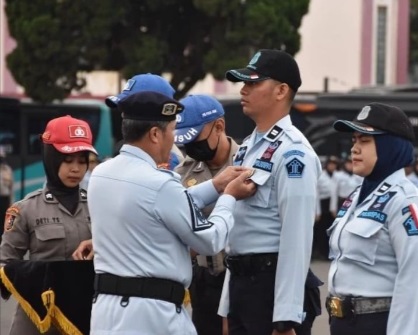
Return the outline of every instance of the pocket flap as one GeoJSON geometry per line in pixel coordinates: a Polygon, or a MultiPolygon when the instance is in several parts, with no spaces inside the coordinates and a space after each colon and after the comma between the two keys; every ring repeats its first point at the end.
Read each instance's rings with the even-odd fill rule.
{"type": "Polygon", "coordinates": [[[54,224],[47,224],[49,225],[44,225],[40,226],[35,229],[35,233],[38,240],[43,241],[51,240],[56,239],[61,239],[65,238],[65,230],[63,226],[62,225],[54,224]]]}
{"type": "Polygon", "coordinates": [[[375,221],[369,220],[365,220],[357,221],[357,220],[352,222],[352,224],[347,224],[346,228],[345,229],[349,232],[358,236],[365,238],[369,238],[377,233],[381,228],[382,230],[383,225],[375,221]]]}

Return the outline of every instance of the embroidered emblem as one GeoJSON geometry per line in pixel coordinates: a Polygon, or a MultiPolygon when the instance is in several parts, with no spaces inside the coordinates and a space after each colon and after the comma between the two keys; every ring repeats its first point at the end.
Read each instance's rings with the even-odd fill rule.
{"type": "Polygon", "coordinates": [[[6,212],[4,226],[4,231],[7,232],[13,229],[14,223],[16,219],[19,214],[19,208],[15,206],[12,206],[8,208],[6,212]]]}
{"type": "Polygon", "coordinates": [[[190,187],[197,184],[197,180],[193,178],[191,179],[189,179],[186,183],[188,187],[190,187]]]}
{"type": "Polygon", "coordinates": [[[412,215],[410,216],[409,216],[403,224],[408,236],[417,236],[418,234],[418,226],[417,222],[413,219],[412,215]]]}
{"type": "Polygon", "coordinates": [[[192,198],[187,191],[185,191],[189,204],[191,217],[192,221],[191,224],[193,231],[198,231],[205,230],[211,227],[212,227],[213,224],[207,220],[203,213],[194,202],[192,198]]]}
{"type": "Polygon", "coordinates": [[[244,146],[239,148],[234,158],[233,165],[236,166],[241,166],[243,162],[247,150],[247,146],[244,146]]]}
{"type": "Polygon", "coordinates": [[[296,158],[295,158],[286,164],[286,166],[289,179],[290,178],[301,178],[302,176],[305,165],[301,161],[296,158]]]}
{"type": "Polygon", "coordinates": [[[383,211],[387,204],[393,197],[397,192],[389,192],[383,195],[379,196],[378,196],[371,206],[370,205],[369,209],[383,211]]]}

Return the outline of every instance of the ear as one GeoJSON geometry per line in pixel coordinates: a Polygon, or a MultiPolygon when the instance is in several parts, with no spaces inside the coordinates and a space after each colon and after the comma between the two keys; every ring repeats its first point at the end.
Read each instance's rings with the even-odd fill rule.
{"type": "Polygon", "coordinates": [[[224,131],[225,129],[225,120],[223,118],[219,118],[221,119],[216,120],[215,124],[214,128],[215,126],[215,131],[218,133],[220,133],[224,131]]]}
{"type": "Polygon", "coordinates": [[[151,143],[158,143],[160,139],[161,131],[158,127],[155,126],[151,128],[148,133],[149,141],[150,139],[151,143]]]}
{"type": "Polygon", "coordinates": [[[289,92],[290,88],[287,84],[283,83],[279,83],[281,84],[276,85],[276,88],[275,86],[277,100],[282,100],[286,97],[289,92]]]}

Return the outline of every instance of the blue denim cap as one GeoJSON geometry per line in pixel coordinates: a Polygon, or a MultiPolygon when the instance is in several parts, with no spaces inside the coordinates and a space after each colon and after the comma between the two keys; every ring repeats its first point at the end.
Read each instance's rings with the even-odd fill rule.
{"type": "Polygon", "coordinates": [[[195,140],[199,135],[206,124],[224,116],[224,110],[222,105],[219,101],[212,97],[207,95],[190,95],[179,101],[184,107],[184,111],[177,115],[177,121],[175,133],[175,144],[186,144],[195,140]]]}
{"type": "Polygon", "coordinates": [[[105,99],[105,102],[107,106],[112,108],[116,108],[121,100],[126,97],[134,93],[145,91],[152,91],[160,93],[165,95],[171,98],[173,98],[175,91],[174,89],[166,79],[158,75],[148,73],[134,76],[126,82],[125,86],[120,94],[116,96],[110,96],[105,99]]]}

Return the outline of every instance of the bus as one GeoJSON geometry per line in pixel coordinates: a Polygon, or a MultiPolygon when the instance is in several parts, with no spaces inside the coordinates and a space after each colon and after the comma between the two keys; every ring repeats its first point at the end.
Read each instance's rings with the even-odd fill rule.
{"type": "Polygon", "coordinates": [[[14,201],[20,200],[27,194],[43,186],[45,179],[41,153],[42,143],[40,137],[49,121],[54,118],[67,115],[84,120],[90,125],[93,136],[94,145],[101,158],[112,156],[115,140],[113,136],[113,116],[111,111],[105,104],[95,100],[79,99],[71,99],[60,103],[44,104],[4,97],[0,97],[0,148],[6,155],[6,162],[13,168],[14,184],[14,201]]]}

